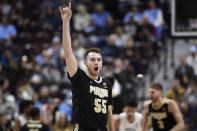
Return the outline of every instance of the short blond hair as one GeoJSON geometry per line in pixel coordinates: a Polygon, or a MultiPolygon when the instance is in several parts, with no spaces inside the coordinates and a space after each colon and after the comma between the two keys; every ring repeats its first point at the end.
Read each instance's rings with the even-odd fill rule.
{"type": "Polygon", "coordinates": [[[158,90],[163,91],[163,86],[159,83],[154,83],[150,85],[150,88],[158,90]]]}

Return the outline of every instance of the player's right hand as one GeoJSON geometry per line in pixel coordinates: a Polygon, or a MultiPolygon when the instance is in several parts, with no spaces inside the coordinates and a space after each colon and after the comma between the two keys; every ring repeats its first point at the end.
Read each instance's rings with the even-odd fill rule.
{"type": "Polygon", "coordinates": [[[72,14],[71,6],[71,2],[69,2],[69,6],[64,8],[59,7],[59,12],[60,10],[61,17],[64,23],[65,22],[70,22],[70,21],[72,14]]]}

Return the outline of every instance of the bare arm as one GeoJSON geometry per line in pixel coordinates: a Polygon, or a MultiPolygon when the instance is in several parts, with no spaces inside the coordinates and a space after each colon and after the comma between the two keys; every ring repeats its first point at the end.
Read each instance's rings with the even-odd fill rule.
{"type": "Polygon", "coordinates": [[[14,129],[14,131],[19,131],[21,126],[20,122],[17,118],[17,120],[15,120],[14,129]]]}
{"type": "Polygon", "coordinates": [[[112,111],[112,107],[110,104],[108,107],[108,119],[107,126],[109,131],[114,131],[114,124],[112,111]]]}
{"type": "Polygon", "coordinates": [[[71,2],[69,2],[69,7],[64,8],[62,9],[61,7],[59,8],[61,15],[63,23],[63,32],[62,36],[63,46],[65,56],[66,64],[67,69],[70,76],[70,77],[74,76],[75,72],[76,73],[78,66],[77,61],[73,53],[71,44],[70,27],[70,20],[72,15],[71,6],[71,2]]]}
{"type": "Polygon", "coordinates": [[[114,115],[114,125],[115,131],[118,131],[120,124],[120,116],[118,115],[114,115]]]}
{"type": "Polygon", "coordinates": [[[149,108],[148,107],[150,103],[151,102],[147,101],[144,103],[144,108],[142,122],[142,131],[147,131],[148,130],[147,127],[148,120],[149,112],[149,108]]]}
{"type": "Polygon", "coordinates": [[[168,109],[170,113],[171,111],[177,123],[170,131],[180,131],[184,128],[184,124],[182,115],[177,104],[174,100],[172,100],[169,102],[169,106],[168,109]]]}

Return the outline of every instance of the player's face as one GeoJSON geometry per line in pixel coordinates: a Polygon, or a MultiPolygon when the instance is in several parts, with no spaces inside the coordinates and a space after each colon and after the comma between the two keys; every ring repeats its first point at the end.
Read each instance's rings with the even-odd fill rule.
{"type": "Polygon", "coordinates": [[[127,106],[126,109],[127,118],[130,119],[132,119],[134,116],[135,111],[136,113],[136,108],[134,107],[127,106]]]}
{"type": "Polygon", "coordinates": [[[85,65],[86,65],[89,72],[92,76],[98,76],[102,67],[102,57],[100,53],[90,52],[87,56],[86,60],[85,61],[85,65]]]}
{"type": "Polygon", "coordinates": [[[162,94],[160,90],[152,89],[154,88],[149,88],[149,93],[150,99],[151,99],[153,103],[157,101],[161,96],[161,94],[162,94]]]}

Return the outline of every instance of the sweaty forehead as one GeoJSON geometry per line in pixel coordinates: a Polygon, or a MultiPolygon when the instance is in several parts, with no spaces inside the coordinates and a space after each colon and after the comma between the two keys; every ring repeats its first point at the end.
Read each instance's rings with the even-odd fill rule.
{"type": "Polygon", "coordinates": [[[88,53],[87,57],[88,59],[93,58],[102,58],[100,53],[93,52],[89,52],[91,53],[88,53]]]}
{"type": "Polygon", "coordinates": [[[161,91],[156,89],[150,88],[149,88],[149,92],[159,92],[161,91]]]}

